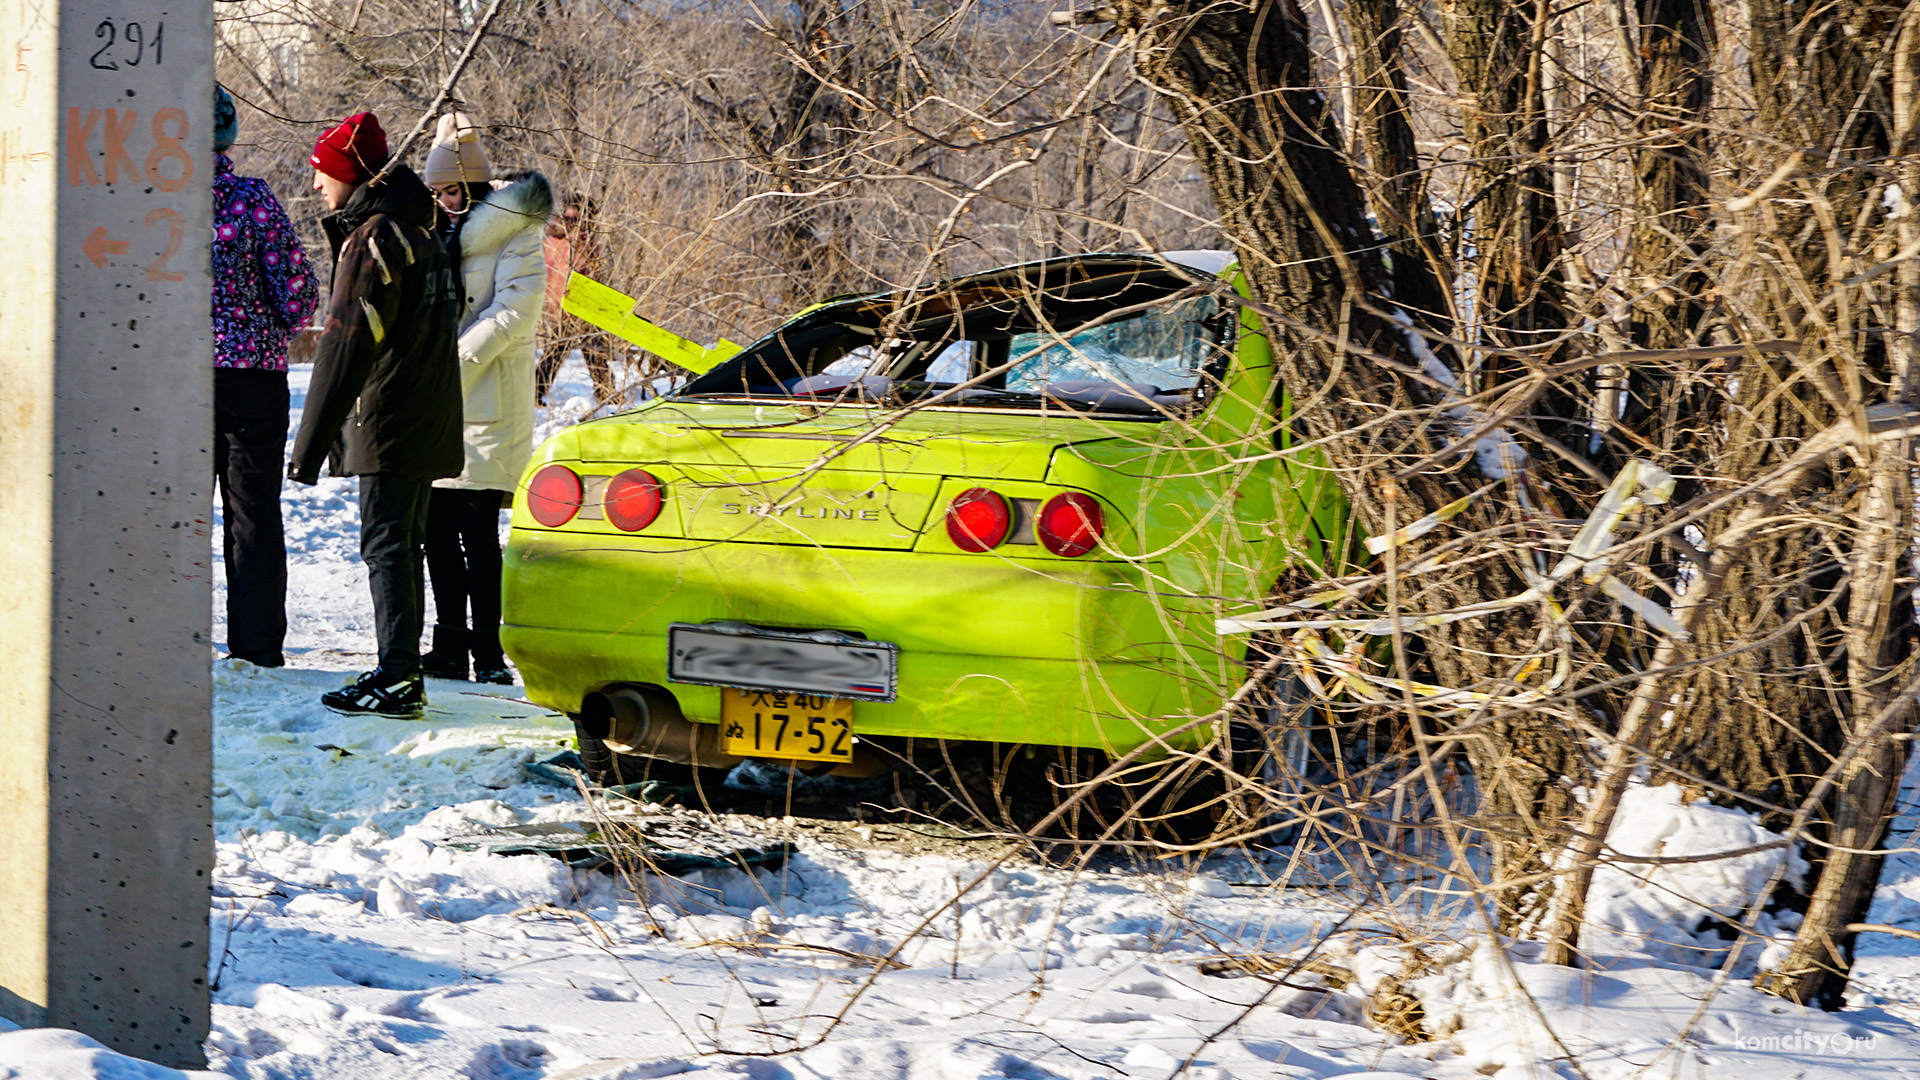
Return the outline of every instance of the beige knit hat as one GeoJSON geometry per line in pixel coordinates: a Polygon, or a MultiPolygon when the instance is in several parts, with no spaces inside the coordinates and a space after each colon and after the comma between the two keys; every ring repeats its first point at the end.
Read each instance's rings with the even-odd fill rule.
{"type": "Polygon", "coordinates": [[[480,131],[467,114],[455,112],[442,115],[439,119],[435,139],[427,155],[422,176],[426,183],[433,186],[458,183],[484,183],[492,179],[492,168],[480,143],[480,131]]]}

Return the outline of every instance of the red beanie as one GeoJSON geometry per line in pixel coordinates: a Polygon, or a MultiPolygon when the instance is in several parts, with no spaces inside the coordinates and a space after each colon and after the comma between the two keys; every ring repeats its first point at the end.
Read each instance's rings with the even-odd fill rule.
{"type": "Polygon", "coordinates": [[[316,144],[310,162],[316,169],[342,182],[357,185],[370,180],[387,161],[389,154],[387,138],[376,116],[369,112],[347,117],[343,122],[327,131],[316,144]]]}

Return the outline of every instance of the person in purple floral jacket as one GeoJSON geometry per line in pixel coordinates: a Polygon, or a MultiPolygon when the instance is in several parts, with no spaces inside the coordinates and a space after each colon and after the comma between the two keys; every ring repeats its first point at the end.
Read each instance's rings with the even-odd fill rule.
{"type": "Polygon", "coordinates": [[[236,175],[226,151],[237,138],[237,112],[229,93],[215,86],[212,267],[214,362],[214,472],[222,496],[229,656],[267,668],[284,665],[286,562],[280,499],[290,406],[286,356],[288,344],[305,326],[317,303],[318,287],[304,249],[284,210],[263,179],[236,175]]]}

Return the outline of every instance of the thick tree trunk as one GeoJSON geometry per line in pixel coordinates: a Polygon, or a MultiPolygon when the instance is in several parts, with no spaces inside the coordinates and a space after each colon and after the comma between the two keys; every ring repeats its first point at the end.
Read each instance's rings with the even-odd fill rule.
{"type": "MultiPolygon", "coordinates": [[[[1643,0],[1640,18],[1640,81],[1643,97],[1636,129],[1634,224],[1631,241],[1633,340],[1638,347],[1655,350],[1682,349],[1694,344],[1709,305],[1708,228],[1711,218],[1707,111],[1712,95],[1711,63],[1717,33],[1708,0],[1643,0]]],[[[1665,373],[1654,373],[1662,384],[1676,381],[1665,373]]]]}
{"type": "MultiPolygon", "coordinates": [[[[1739,367],[1733,406],[1722,413],[1724,442],[1713,450],[1718,472],[1736,477],[1757,476],[1827,428],[1852,433],[1852,450],[1831,455],[1807,492],[1776,507],[1781,524],[1746,543],[1693,648],[1700,657],[1753,641],[1765,643],[1750,663],[1702,669],[1676,708],[1665,764],[1682,777],[1697,777],[1761,808],[1775,826],[1812,823],[1804,853],[1816,868],[1801,930],[1787,958],[1761,981],[1762,988],[1800,1002],[1839,1007],[1852,961],[1853,924],[1863,916],[1880,869],[1880,852],[1907,746],[1893,739],[1911,724],[1911,688],[1901,695],[1913,653],[1912,610],[1902,582],[1912,515],[1911,452],[1908,441],[1872,442],[1866,437],[1869,405],[1910,401],[1908,375],[1871,323],[1876,311],[1894,313],[1859,276],[1874,254],[1855,249],[1883,209],[1887,188],[1858,163],[1886,159],[1901,128],[1889,72],[1912,19],[1904,4],[1836,6],[1801,0],[1752,0],[1751,68],[1763,128],[1785,145],[1808,147],[1806,165],[1816,178],[1802,183],[1792,199],[1756,206],[1749,224],[1758,240],[1737,257],[1768,284],[1735,330],[1804,340],[1798,357],[1750,360],[1739,367]]],[[[1707,520],[1707,543],[1714,546],[1729,522],[1725,512],[1707,520]]]]}
{"type": "Polygon", "coordinates": [[[1476,254],[1470,265],[1478,296],[1475,321],[1497,344],[1524,346],[1536,343],[1568,326],[1563,271],[1564,239],[1550,167],[1548,122],[1544,102],[1544,39],[1549,31],[1549,5],[1541,0],[1460,0],[1445,9],[1449,52],[1466,99],[1464,123],[1469,163],[1462,227],[1470,236],[1476,254]]]}
{"type": "MultiPolygon", "coordinates": [[[[1141,72],[1163,94],[1183,125],[1200,171],[1212,190],[1223,231],[1241,253],[1254,298],[1298,321],[1270,326],[1283,378],[1303,399],[1334,383],[1323,404],[1300,418],[1315,435],[1337,436],[1352,429],[1370,402],[1412,404],[1410,387],[1393,371],[1343,356],[1339,346],[1312,330],[1346,326],[1352,342],[1389,353],[1401,352],[1398,328],[1358,304],[1381,296],[1385,277],[1365,214],[1365,201],[1348,167],[1312,74],[1304,17],[1290,0],[1168,5],[1141,0],[1116,4],[1120,26],[1139,31],[1134,53],[1141,72]]],[[[1386,521],[1380,495],[1356,487],[1357,508],[1371,529],[1386,521]]]]}
{"type": "MultiPolygon", "coordinates": [[[[1707,310],[1706,227],[1710,194],[1704,121],[1711,88],[1707,69],[1714,33],[1711,13],[1700,0],[1645,0],[1640,15],[1638,86],[1642,93],[1635,160],[1634,224],[1629,255],[1634,344],[1648,350],[1679,350],[1693,344],[1707,310]]],[[[1619,718],[1570,844],[1554,923],[1547,933],[1550,962],[1571,963],[1578,951],[1587,894],[1624,790],[1643,766],[1671,680],[1657,677],[1609,712],[1619,718]]],[[[1677,363],[1611,369],[1597,391],[1611,396],[1619,385],[1631,392],[1619,420],[1634,450],[1624,454],[1604,445],[1595,449],[1616,462],[1653,446],[1664,452],[1656,462],[1680,478],[1675,495],[1681,502],[1699,492],[1698,477],[1708,474],[1699,442],[1683,430],[1708,412],[1699,377],[1675,377],[1677,363]]],[[[1616,655],[1616,664],[1657,671],[1680,657],[1679,643],[1667,640],[1650,656],[1616,655]]],[[[1696,594],[1723,584],[1717,567],[1696,571],[1696,594]]],[[[1675,559],[1655,555],[1657,579],[1671,583],[1677,579],[1675,559]]],[[[1602,396],[1595,408],[1608,415],[1618,403],[1602,396]]]]}
{"type": "MultiPolygon", "coordinates": [[[[1470,356],[1466,368],[1470,390],[1510,386],[1567,357],[1565,346],[1555,344],[1571,321],[1565,277],[1565,237],[1554,187],[1551,136],[1546,106],[1545,41],[1552,30],[1550,5],[1538,0],[1463,0],[1446,8],[1443,22],[1451,64],[1459,80],[1468,167],[1458,215],[1462,246],[1471,245],[1472,256],[1459,263],[1457,281],[1474,293],[1458,337],[1497,348],[1529,350],[1524,355],[1491,350],[1470,356]]],[[[1490,719],[1491,744],[1468,746],[1483,795],[1482,815],[1495,831],[1496,882],[1531,881],[1499,892],[1502,929],[1534,928],[1558,900],[1558,883],[1549,873],[1566,841],[1565,824],[1576,812],[1572,789],[1588,786],[1593,764],[1581,741],[1560,717],[1546,712],[1523,712],[1490,719]]],[[[1546,621],[1530,611],[1528,617],[1463,624],[1442,639],[1445,651],[1488,657],[1523,657],[1561,648],[1587,654],[1591,639],[1573,634],[1552,645],[1546,621]]],[[[1570,516],[1599,493],[1591,479],[1556,456],[1543,456],[1529,465],[1535,501],[1522,497],[1516,510],[1527,527],[1544,532],[1553,518],[1570,516]]],[[[1570,394],[1574,381],[1562,378],[1550,383],[1525,412],[1542,437],[1570,450],[1584,441],[1590,393],[1570,394]]]]}
{"type": "Polygon", "coordinates": [[[1402,41],[1405,19],[1398,0],[1351,0],[1340,8],[1352,44],[1355,121],[1367,159],[1365,186],[1371,205],[1389,244],[1394,299],[1407,309],[1423,313],[1424,319],[1436,322],[1449,319],[1449,304],[1440,283],[1451,278],[1451,270],[1440,249],[1440,238],[1428,192],[1427,173],[1418,153],[1411,116],[1402,41]]]}
{"type": "MultiPolygon", "coordinates": [[[[822,178],[834,175],[850,119],[845,98],[831,84],[831,77],[849,64],[844,55],[854,16],[845,10],[840,0],[803,0],[797,5],[799,18],[790,47],[809,59],[811,64],[790,66],[788,83],[774,99],[770,140],[774,154],[769,169],[780,190],[797,196],[819,186],[822,178]]],[[[844,191],[831,198],[796,198],[779,200],[776,261],[786,272],[785,302],[797,308],[825,296],[852,291],[859,277],[849,244],[853,233],[850,195],[844,191]]]]}
{"type": "MultiPolygon", "coordinates": [[[[1292,0],[1236,0],[1169,5],[1130,0],[1115,5],[1121,27],[1136,31],[1136,63],[1179,115],[1231,240],[1241,252],[1253,296],[1265,306],[1279,375],[1297,400],[1314,403],[1293,420],[1344,466],[1337,474],[1364,528],[1378,536],[1476,490],[1482,482],[1458,469],[1409,467],[1443,448],[1433,441],[1454,433],[1431,424],[1435,391],[1397,369],[1344,353],[1326,332],[1419,370],[1406,334],[1419,332],[1378,317],[1389,291],[1359,188],[1343,155],[1310,67],[1306,21],[1292,0]],[[1384,410],[1399,410],[1409,421],[1384,426],[1377,420],[1384,410]]],[[[1468,744],[1485,802],[1482,823],[1495,834],[1496,881],[1532,883],[1497,887],[1501,925],[1509,928],[1532,920],[1545,893],[1537,878],[1563,838],[1559,830],[1570,808],[1569,780],[1587,772],[1580,744],[1548,714],[1522,713],[1487,717],[1468,744]]],[[[1519,610],[1428,629],[1423,661],[1440,683],[1457,687],[1501,688],[1550,635],[1532,608],[1519,610]]],[[[1520,593],[1527,587],[1525,554],[1514,553],[1478,562],[1401,600],[1413,610],[1442,609],[1520,593]]],[[[1455,519],[1456,526],[1499,534],[1519,527],[1507,509],[1488,501],[1455,519]]]]}

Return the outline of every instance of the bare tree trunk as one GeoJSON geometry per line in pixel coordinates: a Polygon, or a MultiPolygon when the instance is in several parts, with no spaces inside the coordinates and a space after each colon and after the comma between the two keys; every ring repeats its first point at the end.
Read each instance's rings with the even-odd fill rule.
{"type": "MultiPolygon", "coordinates": [[[[1538,0],[1463,0],[1446,9],[1445,24],[1450,59],[1461,84],[1468,160],[1460,229],[1474,256],[1459,267],[1472,294],[1469,322],[1457,335],[1475,343],[1534,350],[1533,356],[1472,352],[1464,369],[1468,386],[1483,391],[1509,386],[1564,357],[1564,348],[1547,345],[1570,324],[1565,277],[1565,239],[1550,166],[1551,137],[1545,101],[1549,5],[1538,0]]],[[[1557,900],[1558,886],[1550,872],[1565,841],[1564,824],[1574,813],[1573,787],[1585,785],[1594,764],[1560,718],[1544,712],[1520,712],[1492,718],[1483,726],[1488,735],[1467,744],[1482,789],[1482,814],[1494,832],[1494,877],[1501,928],[1510,931],[1536,926],[1557,900]]],[[[1469,672],[1484,678],[1511,674],[1496,667],[1492,659],[1540,653],[1545,628],[1534,612],[1525,617],[1478,620],[1446,628],[1432,651],[1436,658],[1454,654],[1487,658],[1449,677],[1446,662],[1435,666],[1450,685],[1469,672]]],[[[1553,516],[1551,502],[1589,499],[1597,493],[1591,480],[1551,458],[1530,464],[1545,506],[1519,505],[1523,516],[1553,516]]],[[[1568,380],[1556,380],[1528,408],[1543,438],[1573,446],[1570,427],[1587,411],[1584,401],[1567,394],[1568,380]]]]}
{"type": "Polygon", "coordinates": [[[1397,0],[1351,0],[1342,7],[1353,54],[1355,123],[1367,158],[1366,190],[1377,220],[1389,239],[1395,300],[1435,321],[1447,318],[1449,305],[1441,284],[1452,276],[1447,260],[1443,259],[1425,171],[1416,146],[1408,98],[1405,57],[1402,48],[1405,17],[1397,0]]]}
{"type": "MultiPolygon", "coordinates": [[[[1378,353],[1410,359],[1413,352],[1402,328],[1378,317],[1386,276],[1376,255],[1363,201],[1310,75],[1306,20],[1292,0],[1266,0],[1160,5],[1136,0],[1116,5],[1121,27],[1136,31],[1136,63],[1180,116],[1258,301],[1285,318],[1268,320],[1279,374],[1296,398],[1317,402],[1294,419],[1312,437],[1329,441],[1343,487],[1367,530],[1383,534],[1468,494],[1479,485],[1459,471],[1407,467],[1438,450],[1430,427],[1382,426],[1375,421],[1382,409],[1420,413],[1433,392],[1390,368],[1350,355],[1312,328],[1344,328],[1346,341],[1378,353]]],[[[1545,892],[1539,877],[1562,838],[1558,830],[1571,808],[1568,778],[1586,775],[1583,751],[1562,725],[1546,714],[1519,713],[1497,716],[1479,727],[1468,745],[1485,800],[1484,823],[1495,832],[1496,880],[1523,883],[1499,888],[1496,900],[1503,927],[1534,919],[1545,892]]],[[[1446,686],[1505,685],[1525,656],[1539,652],[1543,630],[1533,611],[1516,611],[1429,630],[1423,661],[1446,686]]],[[[1484,559],[1424,592],[1422,600],[1444,608],[1522,592],[1527,586],[1523,554],[1484,559]]],[[[1455,522],[1496,532],[1513,526],[1505,510],[1475,507],[1455,522]]]]}
{"type": "Polygon", "coordinates": [[[1709,69],[1717,32],[1707,0],[1644,0],[1640,22],[1639,49],[1643,100],[1637,123],[1635,214],[1631,246],[1634,344],[1649,350],[1681,349],[1693,344],[1709,306],[1710,276],[1705,260],[1711,211],[1707,114],[1713,90],[1709,69]]]}
{"type": "MultiPolygon", "coordinates": [[[[1884,857],[1881,849],[1907,759],[1914,704],[1905,678],[1912,666],[1914,632],[1911,599],[1899,592],[1913,520],[1911,445],[1905,439],[1861,448],[1849,479],[1861,486],[1851,550],[1845,623],[1834,683],[1844,678],[1838,745],[1854,751],[1839,764],[1836,789],[1830,798],[1831,848],[1822,855],[1801,928],[1787,957],[1761,980],[1761,988],[1794,1000],[1839,1009],[1853,958],[1854,924],[1864,918],[1884,857]]],[[[1782,57],[1756,49],[1756,62],[1777,75],[1798,66],[1802,92],[1827,95],[1828,107],[1851,106],[1829,138],[1812,144],[1862,158],[1911,153],[1914,143],[1915,52],[1920,12],[1910,5],[1885,4],[1871,10],[1809,16],[1795,3],[1769,2],[1754,5],[1772,24],[1789,16],[1837,38],[1817,54],[1782,57]],[[1807,84],[1806,78],[1826,76],[1821,61],[1835,65],[1830,82],[1807,84]]],[[[1910,376],[1915,316],[1910,272],[1892,305],[1894,344],[1868,352],[1859,368],[1844,364],[1836,374],[1852,400],[1841,419],[1865,428],[1867,397],[1908,405],[1916,399],[1910,376]]],[[[1844,223],[1889,195],[1883,186],[1855,181],[1855,189],[1829,193],[1844,223]]],[[[1786,78],[1778,76],[1763,83],[1773,91],[1762,104],[1784,105],[1786,78]]],[[[1846,282],[1834,281],[1842,327],[1851,307],[1846,282]]],[[[1913,164],[1906,160],[1900,180],[1912,182],[1913,164]]],[[[1897,236],[1912,235],[1911,223],[1895,230],[1897,236]]],[[[1834,267],[1835,278],[1856,267],[1834,267]]],[[[1795,34],[1788,45],[1808,45],[1795,34]]]]}
{"type": "Polygon", "coordinates": [[[1549,164],[1549,130],[1543,94],[1548,5],[1540,0],[1462,0],[1447,9],[1448,48],[1466,97],[1465,132],[1470,163],[1463,216],[1477,254],[1471,266],[1479,299],[1475,323],[1501,344],[1530,344],[1567,326],[1563,269],[1564,242],[1549,164]]]}
{"type": "MultiPolygon", "coordinates": [[[[1759,985],[1792,1000],[1834,1008],[1842,1002],[1856,923],[1870,900],[1906,744],[1892,741],[1910,722],[1911,704],[1893,700],[1914,654],[1911,604],[1900,585],[1912,514],[1909,444],[1869,442],[1869,405],[1906,402],[1911,390],[1879,333],[1862,333],[1876,303],[1852,248],[1879,210],[1886,190],[1853,162],[1887,157],[1899,127],[1888,77],[1889,47],[1909,17],[1900,4],[1839,8],[1796,0],[1754,0],[1751,67],[1763,128],[1784,144],[1807,147],[1814,178],[1798,185],[1793,201],[1757,206],[1752,225],[1761,238],[1744,262],[1771,280],[1747,318],[1758,330],[1807,342],[1796,363],[1753,359],[1741,366],[1733,408],[1724,411],[1725,444],[1714,451],[1717,466],[1732,475],[1754,475],[1826,428],[1858,432],[1853,453],[1833,455],[1812,490],[1776,511],[1804,514],[1812,523],[1755,537],[1695,645],[1701,656],[1742,643],[1765,643],[1750,668],[1694,680],[1676,710],[1669,766],[1732,791],[1768,813],[1777,827],[1808,799],[1816,802],[1807,855],[1818,871],[1792,951],[1759,985]],[[1831,793],[1818,780],[1837,769],[1831,793]],[[1891,707],[1890,724],[1867,729],[1891,707]]],[[[1718,514],[1705,527],[1710,546],[1727,520],[1718,514]]]]}
{"type": "MultiPolygon", "coordinates": [[[[1712,92],[1707,66],[1715,40],[1712,13],[1698,0],[1645,0],[1639,25],[1639,86],[1644,96],[1636,126],[1640,142],[1635,158],[1635,213],[1630,256],[1634,344],[1650,350],[1678,350],[1694,343],[1708,308],[1705,229],[1710,197],[1704,115],[1712,92]]],[[[1587,892],[1625,787],[1645,762],[1672,679],[1653,674],[1621,708],[1614,735],[1569,846],[1556,921],[1547,934],[1550,962],[1572,963],[1578,948],[1587,892]]],[[[1682,478],[1675,494],[1683,500],[1696,494],[1705,469],[1699,443],[1681,431],[1707,408],[1696,377],[1676,377],[1671,365],[1622,370],[1632,394],[1622,420],[1637,447],[1659,447],[1670,456],[1658,462],[1682,478]]],[[[1649,657],[1629,657],[1641,670],[1661,671],[1681,655],[1678,643],[1668,639],[1649,657]]],[[[1716,595],[1724,584],[1719,568],[1711,564],[1697,575],[1695,597],[1716,595]]],[[[1656,563],[1656,574],[1669,583],[1677,577],[1671,557],[1656,563]]]]}
{"type": "MultiPolygon", "coordinates": [[[[848,21],[857,17],[844,10],[841,0],[803,0],[797,5],[800,17],[789,46],[808,61],[790,66],[787,87],[775,97],[770,138],[775,157],[769,168],[781,191],[800,196],[821,182],[813,178],[831,176],[850,122],[846,100],[835,87],[833,75],[848,65],[844,55],[848,21]]],[[[779,262],[787,271],[786,302],[797,308],[821,296],[849,292],[859,278],[848,245],[852,232],[847,194],[831,198],[798,198],[782,200],[777,228],[779,262]]]]}
{"type": "MultiPolygon", "coordinates": [[[[1226,3],[1159,3],[1152,0],[1125,0],[1115,6],[1120,27],[1135,32],[1134,51],[1139,71],[1162,93],[1185,129],[1199,169],[1212,190],[1224,231],[1241,254],[1254,298],[1289,318],[1270,327],[1276,364],[1297,397],[1312,396],[1332,384],[1321,405],[1298,418],[1315,437],[1337,438],[1362,426],[1372,403],[1414,404],[1416,389],[1392,369],[1342,355],[1341,345],[1312,329],[1346,327],[1348,340],[1393,355],[1405,351],[1399,328],[1365,308],[1384,294],[1385,275],[1366,216],[1365,200],[1338,146],[1338,135],[1313,78],[1305,18],[1292,0],[1236,0],[1226,3]]],[[[1380,490],[1363,481],[1351,486],[1356,508],[1370,529],[1383,529],[1387,517],[1380,490]]],[[[1437,484],[1423,489],[1419,504],[1444,505],[1449,489],[1437,484]]],[[[1355,460],[1376,456],[1378,448],[1360,449],[1355,460]]]]}

